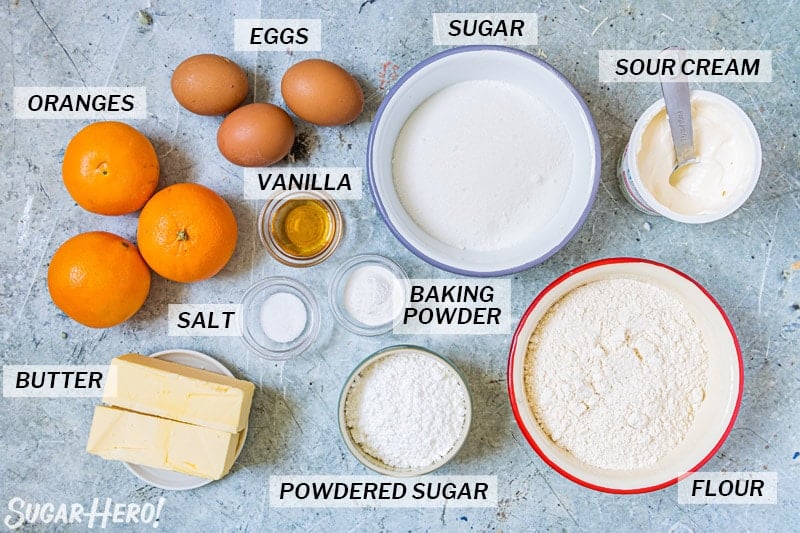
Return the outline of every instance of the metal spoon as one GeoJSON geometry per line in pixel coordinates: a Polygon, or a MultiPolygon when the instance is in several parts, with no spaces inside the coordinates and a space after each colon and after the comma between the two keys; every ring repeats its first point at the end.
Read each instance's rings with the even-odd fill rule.
{"type": "MultiPolygon", "coordinates": [[[[676,171],[685,165],[696,162],[696,156],[693,133],[689,85],[686,77],[679,68],[677,74],[669,76],[662,74],[660,78],[662,92],[665,102],[669,124],[675,150],[677,163],[669,179],[671,185],[677,186],[682,174],[676,171]]],[[[671,47],[661,51],[660,58],[671,57],[678,59],[683,55],[684,49],[677,47],[671,47]]],[[[680,60],[675,62],[680,65],[680,60]]]]}

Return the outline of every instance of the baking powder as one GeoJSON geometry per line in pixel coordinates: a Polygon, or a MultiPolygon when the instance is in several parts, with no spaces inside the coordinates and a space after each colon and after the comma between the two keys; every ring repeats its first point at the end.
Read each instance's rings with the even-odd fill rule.
{"type": "Polygon", "coordinates": [[[349,274],[343,289],[343,305],[348,314],[357,321],[368,326],[379,326],[393,321],[402,311],[404,297],[402,285],[393,272],[384,266],[376,265],[365,265],[357,268],[349,274]]]}
{"type": "Polygon", "coordinates": [[[585,463],[604,469],[634,469],[652,465],[677,447],[684,438],[704,397],[707,380],[708,355],[700,330],[680,300],[661,288],[646,282],[630,279],[609,279],[589,283],[571,291],[549,309],[534,332],[528,346],[525,374],[526,393],[533,412],[541,427],[555,443],[585,463]]]}
{"type": "Polygon", "coordinates": [[[393,178],[398,197],[408,214],[420,228],[439,241],[456,248],[477,251],[494,251],[516,246],[528,240],[532,232],[544,225],[555,215],[564,199],[571,179],[573,164],[573,149],[566,127],[554,111],[527,90],[507,82],[487,80],[474,80],[455,84],[436,93],[418,107],[405,123],[396,141],[393,156],[393,178]]]}
{"type": "Polygon", "coordinates": [[[461,381],[453,369],[435,359],[409,351],[402,351],[382,357],[366,367],[354,381],[346,397],[345,418],[352,437],[362,450],[389,466],[397,468],[421,468],[429,466],[448,454],[458,442],[465,428],[467,407],[467,394],[461,381]]]}

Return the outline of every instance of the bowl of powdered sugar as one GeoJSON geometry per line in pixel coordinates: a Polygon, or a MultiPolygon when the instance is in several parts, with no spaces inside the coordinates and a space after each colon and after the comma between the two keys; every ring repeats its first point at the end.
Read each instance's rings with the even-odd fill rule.
{"type": "Polygon", "coordinates": [[[339,400],[339,425],[344,442],[354,457],[367,467],[381,474],[399,477],[410,477],[429,473],[444,465],[456,455],[466,439],[471,421],[471,399],[466,383],[457,368],[445,358],[421,347],[404,345],[386,348],[369,356],[356,367],[345,383],[339,400]]]}
{"type": "Polygon", "coordinates": [[[596,490],[615,493],[639,493],[662,489],[701,467],[717,452],[733,427],[743,391],[743,364],[737,337],[724,311],[704,288],[688,276],[668,266],[643,259],[615,258],[588,263],[567,273],[544,289],[525,312],[513,337],[509,360],[508,388],[515,418],[527,440],[544,461],[570,480],[596,490]]]}
{"type": "Polygon", "coordinates": [[[584,100],[564,76],[544,61],[518,49],[498,46],[469,46],[449,49],[424,60],[400,78],[385,97],[374,119],[368,141],[367,168],[370,187],[377,209],[393,234],[418,257],[444,270],[470,276],[496,276],[521,271],[545,260],[567,243],[582,224],[594,200],[600,176],[600,144],[594,122],[584,100]]]}

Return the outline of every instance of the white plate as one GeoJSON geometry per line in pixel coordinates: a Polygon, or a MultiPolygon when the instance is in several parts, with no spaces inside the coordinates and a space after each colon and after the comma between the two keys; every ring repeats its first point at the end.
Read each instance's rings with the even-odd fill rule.
{"type": "MultiPolygon", "coordinates": [[[[125,466],[136,476],[150,485],[167,490],[187,490],[197,488],[208,484],[213,480],[152,467],[125,462],[125,466]]],[[[160,351],[149,356],[172,362],[233,377],[232,373],[217,360],[201,352],[181,349],[160,351]]],[[[236,453],[236,459],[241,452],[247,435],[247,427],[240,432],[236,453]]]]}

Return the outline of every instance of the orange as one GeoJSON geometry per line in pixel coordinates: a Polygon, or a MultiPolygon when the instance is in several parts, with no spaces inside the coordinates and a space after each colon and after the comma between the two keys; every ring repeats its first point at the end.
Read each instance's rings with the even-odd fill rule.
{"type": "Polygon", "coordinates": [[[143,258],[152,269],[165,278],[180,282],[193,282],[206,279],[216,274],[227,264],[235,249],[238,229],[234,214],[224,199],[211,189],[201,185],[189,183],[180,183],[165,188],[154,195],[140,212],[137,234],[137,239],[143,258]]]}
{"type": "Polygon", "coordinates": [[[150,271],[136,247],[129,241],[115,234],[99,231],[78,234],[64,242],[56,251],[49,265],[47,277],[49,291],[54,304],[71,318],[84,325],[95,328],[111,327],[127,320],[141,308],[149,292],[151,278],[150,271]]]}
{"type": "Polygon", "coordinates": [[[152,195],[157,186],[159,175],[159,164],[155,150],[149,140],[136,129],[124,123],[110,121],[92,123],[78,132],[69,143],[66,149],[62,165],[62,175],[67,191],[80,206],[91,212],[106,215],[119,215],[131,213],[140,209],[152,195]]]}

